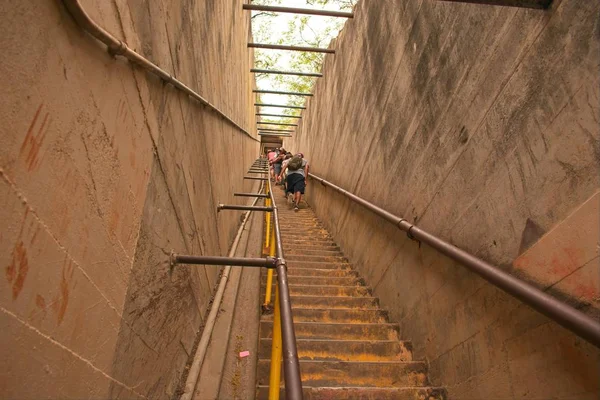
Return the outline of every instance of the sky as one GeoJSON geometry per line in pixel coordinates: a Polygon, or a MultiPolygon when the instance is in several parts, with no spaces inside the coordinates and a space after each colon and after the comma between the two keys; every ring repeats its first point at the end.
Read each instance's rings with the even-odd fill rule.
{"type": "MultiPolygon", "coordinates": [[[[260,16],[252,20],[254,36],[257,43],[269,43],[274,44],[282,37],[297,14],[281,13],[277,13],[274,17],[260,16]],[[261,28],[268,33],[266,37],[260,38],[259,31],[261,28]]],[[[281,53],[281,57],[272,69],[287,71],[298,70],[290,66],[290,51],[255,49],[256,52],[261,51],[270,54],[281,53]]],[[[332,25],[337,18],[318,16],[310,16],[308,24],[311,29],[318,33],[323,32],[327,27],[332,25]]],[[[326,7],[308,4],[306,0],[283,0],[279,6],[318,9],[322,9],[339,11],[340,7],[335,4],[331,4],[326,7]]],[[[267,90],[287,90],[273,79],[274,75],[267,75],[256,80],[258,89],[267,90]]],[[[268,104],[286,104],[289,96],[272,94],[262,94],[262,102],[268,104]]],[[[284,108],[265,107],[261,107],[261,112],[271,114],[283,114],[284,108]]],[[[304,30],[304,39],[308,40],[312,40],[315,36],[310,29],[304,30]]],[[[323,43],[320,47],[328,47],[329,43],[323,43]]],[[[256,15],[258,12],[253,11],[251,15],[256,15]]],[[[278,118],[266,118],[274,121],[278,118]]],[[[255,1],[256,4],[261,4],[261,1],[255,1]]],[[[318,71],[303,71],[306,72],[320,72],[318,71]]],[[[334,36],[337,36],[337,32],[334,32],[334,36]]],[[[275,126],[274,129],[280,129],[275,126]]]]}

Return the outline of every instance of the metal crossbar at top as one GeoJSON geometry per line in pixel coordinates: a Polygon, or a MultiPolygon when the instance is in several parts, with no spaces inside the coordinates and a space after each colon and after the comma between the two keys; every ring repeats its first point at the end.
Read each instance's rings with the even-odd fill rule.
{"type": "Polygon", "coordinates": [[[354,13],[346,12],[323,10],[311,9],[274,6],[259,5],[253,4],[243,4],[243,9],[246,10],[256,11],[277,12],[285,13],[302,14],[308,15],[327,16],[331,17],[354,18],[354,13]]]}
{"type": "Polygon", "coordinates": [[[266,116],[275,117],[294,118],[300,119],[302,118],[301,116],[287,115],[269,114],[259,113],[254,114],[257,116],[266,116]]]}
{"type": "Polygon", "coordinates": [[[307,72],[293,71],[284,71],[272,70],[260,69],[252,68],[249,72],[258,73],[272,74],[285,75],[306,76],[309,77],[321,77],[324,76],[320,73],[307,72]]]}
{"type": "Polygon", "coordinates": [[[285,126],[292,126],[296,127],[298,126],[297,124],[279,123],[269,122],[257,121],[257,124],[268,125],[285,126]]]}
{"type": "Polygon", "coordinates": [[[437,0],[440,1],[463,3],[479,4],[496,6],[513,7],[527,8],[538,9],[547,9],[553,1],[551,0],[437,0]]]}
{"type": "Polygon", "coordinates": [[[335,50],[333,49],[322,48],[302,46],[277,45],[272,44],[248,43],[247,47],[252,48],[268,49],[277,50],[284,50],[306,52],[313,52],[322,53],[335,54],[335,50]]]}
{"type": "Polygon", "coordinates": [[[300,109],[306,109],[306,107],[302,106],[296,106],[282,105],[272,104],[258,103],[253,104],[256,106],[263,107],[276,107],[281,108],[300,109]]]}
{"type": "Polygon", "coordinates": [[[313,95],[312,93],[292,92],[281,91],[267,90],[262,90],[257,89],[253,90],[254,93],[269,94],[293,95],[296,96],[308,96],[312,97],[313,95]]]}

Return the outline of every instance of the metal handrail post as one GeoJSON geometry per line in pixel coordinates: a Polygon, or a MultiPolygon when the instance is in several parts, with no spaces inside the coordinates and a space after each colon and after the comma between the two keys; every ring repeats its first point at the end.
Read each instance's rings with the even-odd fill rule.
{"type": "Polygon", "coordinates": [[[282,342],[281,323],[280,312],[279,289],[278,285],[276,285],[275,294],[275,304],[273,320],[272,346],[269,385],[269,400],[279,400],[280,396],[281,366],[282,354],[282,342]]]}
{"type": "MultiPolygon", "coordinates": [[[[587,315],[537,288],[485,261],[419,228],[406,220],[391,213],[309,172],[310,177],[331,188],[387,220],[408,234],[410,238],[427,244],[452,259],[457,261],[482,277],[492,284],[518,299],[594,345],[600,349],[600,323],[587,315]]],[[[276,208],[273,213],[276,219],[276,208]]]]}
{"type": "MultiPolygon", "coordinates": [[[[273,211],[273,221],[275,238],[277,262],[277,273],[279,293],[277,297],[280,303],[281,325],[283,349],[283,358],[286,400],[299,400],[303,398],[301,377],[299,363],[293,319],[287,272],[287,267],[286,260],[285,262],[278,216],[278,212],[273,190],[270,190],[270,194],[273,211]]],[[[272,181],[269,186],[272,187],[272,181]]]]}
{"type": "MultiPolygon", "coordinates": [[[[265,301],[263,305],[263,311],[268,312],[270,307],[272,290],[273,274],[273,269],[269,269],[267,273],[267,285],[265,295],[265,301]]],[[[271,234],[269,250],[269,256],[272,257],[276,256],[275,238],[274,230],[271,230],[271,234]]]]}

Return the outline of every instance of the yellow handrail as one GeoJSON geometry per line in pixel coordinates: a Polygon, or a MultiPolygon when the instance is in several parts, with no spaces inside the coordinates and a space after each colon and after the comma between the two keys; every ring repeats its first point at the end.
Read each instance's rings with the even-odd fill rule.
{"type": "Polygon", "coordinates": [[[275,303],[273,323],[272,346],[270,371],[269,390],[269,400],[279,400],[280,394],[281,365],[282,355],[282,340],[281,329],[279,295],[279,288],[276,282],[275,297],[275,303]]]}

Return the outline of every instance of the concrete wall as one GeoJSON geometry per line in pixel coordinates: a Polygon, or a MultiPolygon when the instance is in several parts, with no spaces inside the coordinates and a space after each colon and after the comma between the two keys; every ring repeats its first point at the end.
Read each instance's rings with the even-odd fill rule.
{"type": "MultiPolygon", "coordinates": [[[[597,317],[600,306],[600,276],[598,268],[598,189],[600,150],[599,135],[599,2],[556,0],[548,11],[433,1],[363,0],[333,45],[338,53],[325,59],[324,76],[317,84],[296,137],[285,141],[285,148],[304,152],[316,174],[525,279],[597,317]]],[[[428,359],[433,383],[446,386],[452,399],[597,399],[599,394],[600,351],[426,246],[421,246],[367,211],[318,184],[309,182],[308,201],[400,326],[403,338],[414,340],[415,355],[428,359]]]]}
{"type": "MultiPolygon", "coordinates": [[[[10,0],[1,3],[0,46],[3,51],[0,71],[4,81],[0,105],[0,263],[4,269],[0,292],[1,345],[0,358],[0,398],[169,398],[175,392],[220,273],[217,268],[179,267],[170,277],[167,262],[171,249],[181,253],[225,255],[239,224],[239,212],[215,214],[217,201],[232,202],[232,191],[252,189],[241,177],[258,153],[258,142],[223,120],[213,112],[121,58],[112,58],[101,44],[78,28],[59,0],[27,2],[10,0]]],[[[250,132],[254,126],[252,99],[253,77],[249,72],[253,54],[245,47],[249,37],[249,14],[242,12],[242,0],[228,1],[198,0],[81,0],[93,20],[208,99],[250,132]]]]}

